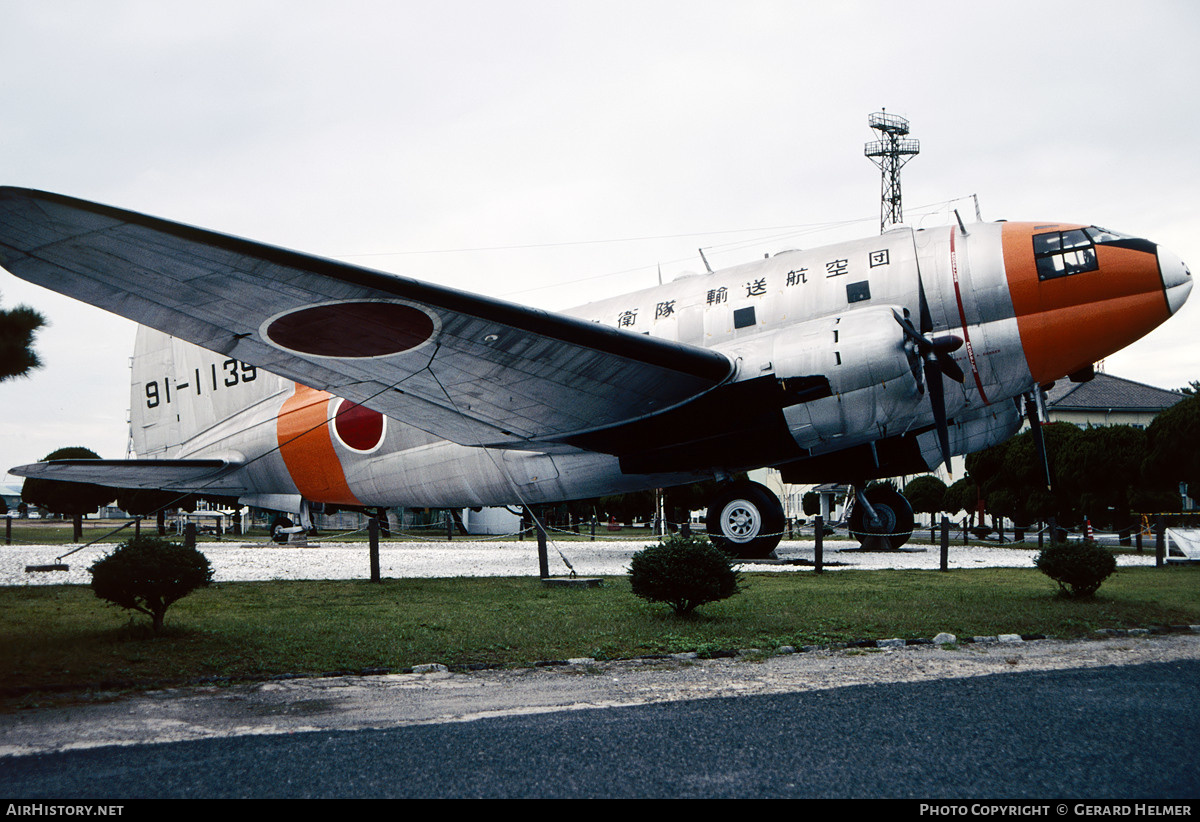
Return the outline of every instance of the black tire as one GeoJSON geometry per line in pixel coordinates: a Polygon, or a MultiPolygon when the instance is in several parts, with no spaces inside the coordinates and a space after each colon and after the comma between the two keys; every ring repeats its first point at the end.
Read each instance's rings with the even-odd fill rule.
{"type": "Polygon", "coordinates": [[[849,526],[851,534],[865,547],[871,547],[878,537],[883,536],[892,550],[898,549],[910,540],[915,521],[911,506],[901,494],[889,485],[875,485],[867,489],[865,493],[868,501],[881,521],[877,526],[868,523],[865,509],[861,505],[856,503],[851,513],[849,526]]]}
{"type": "Polygon", "coordinates": [[[710,541],[726,552],[742,558],[761,558],[769,556],[781,540],[785,519],[782,506],[777,496],[760,484],[751,482],[739,482],[722,485],[710,502],[706,518],[706,527],[710,541]]]}
{"type": "Polygon", "coordinates": [[[283,529],[292,528],[293,524],[291,520],[282,516],[278,516],[272,521],[271,528],[271,537],[274,542],[283,544],[288,542],[289,534],[283,532],[283,529]]]}

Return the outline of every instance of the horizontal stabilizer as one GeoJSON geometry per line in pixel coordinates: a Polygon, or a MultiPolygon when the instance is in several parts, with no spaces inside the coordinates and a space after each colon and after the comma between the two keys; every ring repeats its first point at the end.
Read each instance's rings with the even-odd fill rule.
{"type": "Polygon", "coordinates": [[[227,493],[244,491],[247,485],[238,472],[240,464],[229,460],[213,459],[115,460],[93,459],[69,459],[34,463],[10,469],[10,473],[20,476],[47,480],[88,483],[114,488],[195,491],[203,490],[215,493],[227,493]]]}

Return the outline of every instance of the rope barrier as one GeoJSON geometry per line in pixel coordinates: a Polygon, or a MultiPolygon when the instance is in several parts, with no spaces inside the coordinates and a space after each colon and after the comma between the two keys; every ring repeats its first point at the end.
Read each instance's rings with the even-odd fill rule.
{"type": "MultiPolygon", "coordinates": [[[[654,533],[649,525],[647,534],[620,534],[590,533],[584,530],[592,527],[590,522],[579,529],[546,526],[547,531],[588,540],[623,542],[658,539],[664,535],[654,533]]],[[[442,532],[445,526],[439,522],[425,525],[411,525],[403,530],[393,529],[384,542],[412,541],[445,542],[445,535],[424,535],[414,532],[420,530],[442,532]]],[[[905,537],[929,528],[937,530],[940,525],[914,527],[912,531],[876,533],[861,529],[856,530],[843,523],[826,523],[824,527],[834,536],[905,537]]],[[[536,529],[531,526],[504,534],[468,535],[471,542],[495,542],[535,535],[536,529]]],[[[65,557],[98,543],[135,523],[136,517],[92,540],[79,544],[61,556],[65,557]]],[[[696,523],[663,520],[668,533],[680,533],[686,525],[696,535],[712,536],[703,526],[696,523]]],[[[1048,523],[1041,523],[1036,527],[1026,527],[1021,538],[1007,541],[1013,543],[1024,543],[1051,531],[1048,523]]],[[[1142,536],[1154,536],[1153,529],[1147,523],[1150,517],[1164,516],[1175,517],[1200,517],[1200,513],[1176,512],[1169,514],[1142,515],[1142,536]]],[[[786,538],[790,534],[797,536],[804,530],[812,530],[810,523],[776,532],[760,534],[759,538],[786,538]]],[[[325,540],[335,541],[362,534],[368,530],[368,525],[359,528],[322,535],[325,540]]],[[[247,535],[232,535],[227,532],[207,535],[208,542],[227,543],[245,541],[247,535]]],[[[1093,528],[1093,536],[1121,536],[1126,533],[1132,536],[1136,529],[1105,530],[1093,528]]],[[[1058,530],[1070,538],[1083,538],[1086,531],[1059,526],[1058,530]]],[[[11,545],[43,545],[47,543],[28,539],[12,538],[11,545]]],[[[962,523],[951,523],[955,531],[972,530],[962,523]]],[[[638,527],[630,525],[621,528],[634,529],[638,527]]],[[[64,547],[75,544],[65,542],[64,547]]]]}

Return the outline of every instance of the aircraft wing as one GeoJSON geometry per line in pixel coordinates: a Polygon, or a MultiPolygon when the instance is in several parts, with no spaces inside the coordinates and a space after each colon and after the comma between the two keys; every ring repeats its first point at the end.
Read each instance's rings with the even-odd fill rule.
{"type": "Polygon", "coordinates": [[[0,187],[0,264],[17,276],[233,358],[367,406],[436,435],[467,445],[545,448],[570,437],[649,417],[702,395],[732,376],[734,364],[721,353],[610,328],[581,320],[50,193],[0,187]]]}
{"type": "Polygon", "coordinates": [[[239,463],[220,459],[109,460],[101,459],[64,459],[25,465],[10,469],[11,474],[38,479],[89,483],[115,488],[146,489],[192,489],[202,486],[213,493],[246,491],[246,483],[238,479],[239,463]]]}

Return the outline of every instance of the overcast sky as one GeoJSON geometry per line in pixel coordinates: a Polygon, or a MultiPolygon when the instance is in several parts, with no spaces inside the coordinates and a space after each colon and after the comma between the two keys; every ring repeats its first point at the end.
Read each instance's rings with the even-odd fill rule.
{"type": "MultiPolygon", "coordinates": [[[[1194,103],[1200,74],[1200,5],[1193,2],[772,2],[546,1],[217,2],[0,0],[0,183],[50,190],[546,308],[561,308],[650,285],[702,266],[695,250],[702,245],[715,268],[782,250],[878,233],[880,174],[863,153],[868,115],[883,108],[908,118],[922,151],[902,172],[906,221],[918,226],[945,223],[953,207],[971,219],[977,194],[983,219],[1078,221],[1150,238],[1200,267],[1200,108],[1194,103]]],[[[125,456],[132,324],[0,273],[0,305],[31,304],[50,319],[36,346],[46,364],[32,378],[0,384],[0,468],[38,460],[62,445],[84,445],[111,459],[125,456]]],[[[1171,389],[1200,378],[1199,296],[1155,334],[1105,361],[1107,372],[1171,389]]]]}

